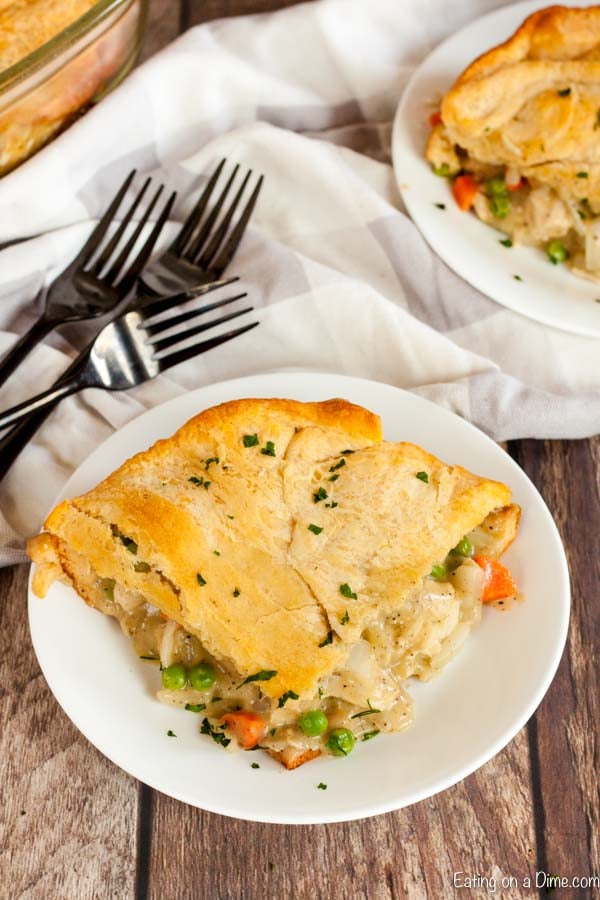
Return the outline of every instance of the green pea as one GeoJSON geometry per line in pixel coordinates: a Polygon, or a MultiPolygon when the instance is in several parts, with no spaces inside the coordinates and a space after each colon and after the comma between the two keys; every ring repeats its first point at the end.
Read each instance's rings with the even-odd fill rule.
{"type": "Polygon", "coordinates": [[[503,179],[499,178],[491,178],[486,183],[487,192],[490,197],[508,197],[508,189],[503,179]]]}
{"type": "Polygon", "coordinates": [[[202,663],[195,666],[190,670],[189,675],[190,684],[193,689],[200,691],[208,691],[215,683],[216,679],[216,675],[213,667],[206,663],[202,663]]]}
{"type": "Polygon", "coordinates": [[[454,549],[454,553],[461,556],[466,557],[470,557],[474,554],[474,549],[473,545],[465,535],[458,543],[454,549]]]}
{"type": "Polygon", "coordinates": [[[502,219],[506,218],[511,213],[511,202],[509,196],[493,196],[490,201],[490,209],[495,218],[502,219]]]}
{"type": "Polygon", "coordinates": [[[430,577],[436,580],[441,580],[445,577],[447,573],[447,568],[443,563],[438,565],[434,565],[431,570],[430,577]]]}
{"type": "Polygon", "coordinates": [[[556,265],[566,260],[569,255],[567,250],[561,242],[557,240],[553,240],[547,244],[546,250],[548,257],[552,264],[556,265]]]}
{"type": "Polygon", "coordinates": [[[164,688],[168,690],[181,690],[185,687],[187,680],[187,673],[185,668],[181,663],[177,663],[162,669],[162,683],[164,688]]]}
{"type": "Polygon", "coordinates": [[[317,708],[316,710],[308,711],[300,715],[298,722],[299,727],[304,734],[311,737],[315,737],[324,733],[328,726],[328,720],[324,712],[317,708]]]}
{"type": "Polygon", "coordinates": [[[439,166],[432,166],[432,170],[434,174],[440,177],[449,177],[452,173],[450,167],[447,163],[443,163],[439,166]]]}
{"type": "Polygon", "coordinates": [[[338,728],[331,731],[326,745],[332,754],[338,756],[348,756],[354,748],[356,740],[353,733],[349,729],[343,728],[338,728]]]}

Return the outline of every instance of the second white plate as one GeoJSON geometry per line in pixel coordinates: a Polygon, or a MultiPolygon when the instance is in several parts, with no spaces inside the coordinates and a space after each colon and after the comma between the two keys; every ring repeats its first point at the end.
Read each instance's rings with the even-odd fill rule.
{"type": "Polygon", "coordinates": [[[489,608],[463,648],[435,682],[409,685],[416,702],[416,722],[406,732],[359,744],[349,759],[320,758],[290,773],[264,753],[228,753],[198,733],[199,716],[159,704],[154,695],[160,684],[156,667],[137,659],[115,621],[86,606],[69,587],[56,582],[43,602],[29,593],[29,616],[33,644],[45,678],[59,703],[82,733],[118,766],[156,789],[198,807],[239,818],[281,823],[313,823],[342,821],[389,811],[421,800],[457,782],[495,755],[520,729],[538,705],[555,672],[564,645],[569,613],[569,586],[566,559],[556,527],[540,495],[519,467],[488,437],[458,417],[418,397],[390,386],[346,376],[284,373],[249,377],[199,389],[145,413],[112,436],[82,464],[65,487],[64,498],[86,491],[133,454],[166,437],[198,411],[228,400],[246,397],[287,397],[303,401],[342,397],[369,408],[381,416],[387,439],[415,441],[446,461],[507,483],[524,511],[519,536],[506,554],[507,563],[527,598],[505,614],[489,608]],[[316,788],[323,781],[328,790],[316,788]]]}
{"type": "MultiPolygon", "coordinates": [[[[434,251],[462,278],[498,303],[532,319],[574,333],[600,339],[600,286],[571,274],[567,267],[551,265],[542,250],[525,247],[504,248],[498,241],[503,235],[478,220],[475,215],[462,213],[453,201],[449,180],[434,175],[423,154],[430,129],[429,117],[457,77],[474,58],[509,38],[527,16],[548,4],[536,0],[528,0],[498,10],[470,24],[439,45],[417,69],[405,91],[398,109],[393,130],[392,151],[395,174],[408,212],[434,251]]],[[[577,0],[564,0],[564,6],[578,6],[577,0]]]]}

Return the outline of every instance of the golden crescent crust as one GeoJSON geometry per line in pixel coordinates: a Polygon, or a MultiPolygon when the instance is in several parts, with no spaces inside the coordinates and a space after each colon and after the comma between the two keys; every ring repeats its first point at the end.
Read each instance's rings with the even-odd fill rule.
{"type": "MultiPolygon", "coordinates": [[[[558,188],[565,188],[572,197],[594,199],[600,196],[600,7],[572,8],[553,6],[532,14],[508,41],[480,56],[461,75],[443,100],[441,111],[443,128],[450,142],[459,146],[480,163],[518,167],[521,174],[558,188]],[[584,180],[578,175],[583,168],[587,174],[584,180]]],[[[433,162],[439,154],[439,133],[431,136],[427,156],[433,162]]]]}
{"type": "Polygon", "coordinates": [[[87,578],[111,578],[128,590],[137,592],[200,639],[209,652],[245,677],[264,669],[278,673],[262,687],[270,698],[291,690],[303,694],[316,691],[318,681],[340,666],[366,626],[399,608],[409,594],[460,539],[495,510],[510,504],[510,490],[504,485],[444,463],[413,444],[382,442],[380,421],[373,413],[341,400],[307,404],[292,400],[233,400],[199,414],[172,436],[130,459],[92,491],[58,505],[45,522],[46,534],[31,541],[30,554],[36,562],[62,568],[85,598],[87,578]],[[90,573],[80,566],[75,573],[74,559],[84,559],[90,573]]]}

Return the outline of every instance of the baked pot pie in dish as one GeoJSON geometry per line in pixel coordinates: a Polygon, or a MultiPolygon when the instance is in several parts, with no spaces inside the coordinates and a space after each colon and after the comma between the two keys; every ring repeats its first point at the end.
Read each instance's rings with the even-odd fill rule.
{"type": "Polygon", "coordinates": [[[575,274],[598,281],[600,277],[600,7],[574,8],[555,6],[531,14],[509,40],[478,58],[461,74],[430,119],[432,127],[425,154],[435,173],[452,179],[453,194],[461,210],[472,209],[481,220],[505,233],[505,245],[522,244],[543,248],[552,264],[566,263],[575,274]]]}
{"type": "Polygon", "coordinates": [[[118,83],[134,64],[139,50],[148,0],[10,0],[0,0],[0,175],[5,174],[34,153],[85,109],[118,83]]]}
{"type": "Polygon", "coordinates": [[[430,679],[450,661],[481,616],[483,602],[507,607],[518,592],[509,572],[497,560],[517,534],[520,511],[506,486],[444,463],[413,444],[382,441],[380,419],[369,411],[339,399],[310,404],[287,400],[240,400],[208,409],[188,422],[176,434],[132,458],[90,492],[59,504],[49,515],[43,533],[29,540],[28,553],[35,564],[32,589],[41,598],[56,579],[69,583],[89,605],[118,619],[139,657],[161,663],[159,699],[198,715],[200,731],[224,747],[263,748],[290,769],[322,754],[348,756],[357,741],[404,729],[413,719],[412,705],[403,683],[409,678],[430,679]]]}

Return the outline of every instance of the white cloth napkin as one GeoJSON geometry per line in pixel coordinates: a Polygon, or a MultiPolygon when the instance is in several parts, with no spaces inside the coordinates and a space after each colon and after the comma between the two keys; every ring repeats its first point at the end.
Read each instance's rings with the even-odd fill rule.
{"type": "MultiPolygon", "coordinates": [[[[402,209],[389,160],[391,122],[402,90],[414,68],[447,33],[498,5],[496,0],[467,0],[459,5],[443,0],[320,0],[272,14],[219,21],[192,30],[136,71],[116,91],[37,156],[0,182],[0,241],[28,238],[0,252],[0,353],[7,349],[38,313],[32,301],[41,285],[56,275],[76,251],[131,167],[164,177],[180,194],[170,235],[189,211],[202,179],[223,155],[266,175],[264,190],[231,272],[241,273],[262,321],[259,328],[125,395],[90,391],[61,403],[0,485],[0,565],[23,560],[22,538],[37,530],[58,491],[75,467],[111,432],[146,409],[190,389],[227,378],[288,367],[354,374],[408,388],[461,414],[498,439],[526,437],[583,437],[600,431],[600,372],[597,342],[546,328],[502,308],[467,285],[434,255],[402,209]]],[[[62,371],[89,331],[71,328],[47,340],[1,390],[0,407],[7,407],[47,385],[62,371]]]]}

